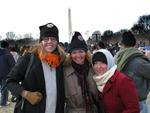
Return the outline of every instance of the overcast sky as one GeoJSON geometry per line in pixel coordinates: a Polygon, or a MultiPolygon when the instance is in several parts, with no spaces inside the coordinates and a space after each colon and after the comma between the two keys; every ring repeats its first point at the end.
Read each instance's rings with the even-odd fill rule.
{"type": "Polygon", "coordinates": [[[15,32],[16,35],[20,34],[23,35],[26,33],[32,33],[34,37],[38,37],[39,31],[39,26],[50,22],[54,23],[59,29],[60,33],[59,35],[62,42],[69,41],[68,34],[68,10],[69,6],[71,8],[72,18],[72,30],[75,31],[80,31],[86,40],[88,38],[85,34],[86,30],[87,32],[88,30],[90,35],[93,31],[98,30],[102,33],[106,30],[111,30],[115,32],[121,29],[129,29],[134,25],[132,24],[136,23],[139,17],[146,14],[150,14],[150,0],[1,0],[0,3],[0,34],[4,39],[6,36],[6,32],[11,31],[15,32]]]}

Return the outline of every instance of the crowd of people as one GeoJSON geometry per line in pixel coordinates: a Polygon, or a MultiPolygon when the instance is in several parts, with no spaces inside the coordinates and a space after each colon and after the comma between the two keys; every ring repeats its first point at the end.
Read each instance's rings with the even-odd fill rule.
{"type": "Polygon", "coordinates": [[[91,50],[87,45],[82,35],[79,31],[73,31],[72,38],[70,44],[64,44],[59,41],[59,31],[56,25],[52,23],[47,23],[47,24],[39,26],[40,33],[39,42],[38,44],[32,47],[24,49],[22,48],[19,55],[14,49],[15,48],[8,49],[9,45],[6,40],[1,42],[0,55],[0,89],[1,93],[0,102],[0,107],[4,107],[8,105],[8,89],[15,98],[16,98],[14,110],[14,113],[149,113],[147,103],[147,97],[150,91],[150,59],[141,51],[135,47],[136,43],[136,39],[131,31],[125,31],[122,35],[121,41],[116,46],[115,51],[110,51],[102,41],[98,42],[94,49],[90,51],[91,50]]]}

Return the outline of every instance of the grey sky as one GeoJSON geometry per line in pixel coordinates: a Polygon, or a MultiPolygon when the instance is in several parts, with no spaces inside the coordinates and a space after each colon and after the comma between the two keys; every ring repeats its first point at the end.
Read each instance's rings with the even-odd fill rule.
{"type": "Polygon", "coordinates": [[[38,37],[39,31],[39,26],[45,24],[49,22],[51,22],[57,25],[59,29],[60,33],[60,41],[64,42],[69,40],[68,35],[68,7],[72,8],[71,9],[72,17],[72,27],[73,31],[76,30],[81,32],[85,39],[87,39],[87,36],[85,34],[86,31],[89,31],[89,34],[96,30],[100,30],[102,34],[105,30],[111,30],[115,32],[121,29],[129,29],[131,28],[133,24],[137,22],[139,16],[141,16],[145,14],[150,14],[150,0],[1,0],[0,3],[0,34],[3,38],[7,37],[5,35],[6,32],[11,31],[15,32],[17,36],[19,34],[32,33],[34,37],[38,37]]]}

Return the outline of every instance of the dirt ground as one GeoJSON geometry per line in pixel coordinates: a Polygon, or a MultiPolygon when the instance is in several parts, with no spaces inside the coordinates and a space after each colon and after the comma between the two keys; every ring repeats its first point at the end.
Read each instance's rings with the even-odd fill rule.
{"type": "MultiPolygon", "coordinates": [[[[11,104],[6,107],[4,107],[0,108],[0,113],[13,113],[14,105],[14,103],[9,103],[11,104]]],[[[150,110],[150,95],[149,93],[148,102],[148,106],[150,110]]],[[[10,99],[9,98],[9,100],[10,100],[10,99]]]]}
{"type": "Polygon", "coordinates": [[[13,113],[14,105],[14,103],[10,102],[10,98],[12,97],[9,97],[9,100],[10,104],[8,106],[4,107],[0,107],[0,113],[13,113]]]}

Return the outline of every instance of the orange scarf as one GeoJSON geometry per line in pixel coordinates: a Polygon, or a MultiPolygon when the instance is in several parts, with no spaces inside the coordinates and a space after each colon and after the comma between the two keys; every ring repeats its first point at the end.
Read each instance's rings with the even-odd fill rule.
{"type": "Polygon", "coordinates": [[[60,64],[60,56],[56,54],[52,53],[48,53],[41,51],[39,53],[38,51],[38,56],[40,60],[47,62],[49,66],[55,68],[59,66],[60,64]]]}

